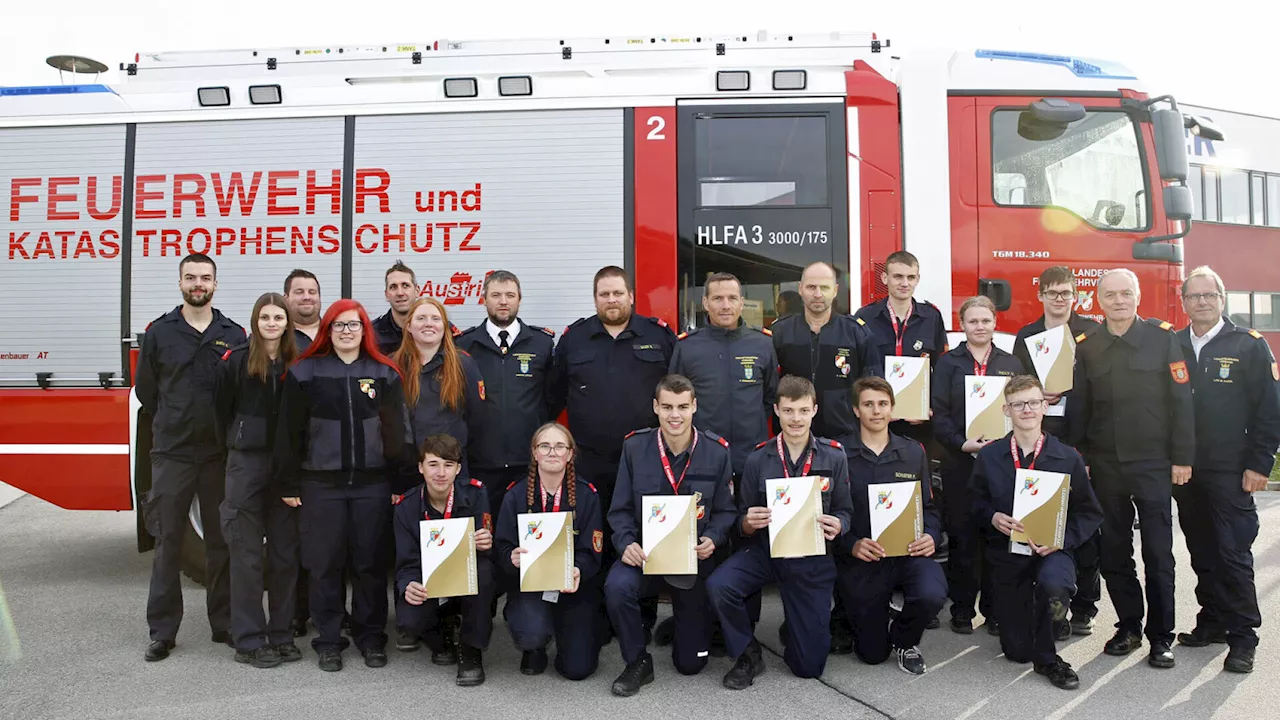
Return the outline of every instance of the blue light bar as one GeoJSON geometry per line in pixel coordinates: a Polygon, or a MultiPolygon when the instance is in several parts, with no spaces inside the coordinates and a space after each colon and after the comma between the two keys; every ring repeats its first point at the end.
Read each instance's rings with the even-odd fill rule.
{"type": "Polygon", "coordinates": [[[1138,79],[1125,65],[1112,61],[1040,53],[996,50],[977,50],[975,54],[977,58],[1020,61],[1056,65],[1067,68],[1076,75],[1083,78],[1108,79],[1138,79]]]}
{"type": "Polygon", "coordinates": [[[101,93],[110,93],[114,92],[107,86],[98,84],[94,85],[80,85],[34,86],[16,87],[0,87],[0,97],[13,96],[69,95],[74,94],[101,93]]]}

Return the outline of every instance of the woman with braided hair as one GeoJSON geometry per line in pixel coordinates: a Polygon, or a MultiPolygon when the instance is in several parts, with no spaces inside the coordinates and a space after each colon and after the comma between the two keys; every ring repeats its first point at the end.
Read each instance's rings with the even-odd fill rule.
{"type": "Polygon", "coordinates": [[[523,652],[520,671],[527,675],[543,674],[548,664],[546,646],[554,634],[557,650],[555,670],[568,680],[583,680],[597,670],[599,645],[591,620],[599,614],[602,588],[598,577],[603,547],[602,513],[595,487],[575,472],[574,457],[576,446],[568,429],[554,422],[542,425],[531,438],[531,461],[526,479],[509,485],[498,519],[495,560],[513,580],[513,587],[517,587],[521,559],[519,513],[572,511],[575,538],[573,585],[557,592],[510,592],[503,612],[516,646],[523,652]]]}

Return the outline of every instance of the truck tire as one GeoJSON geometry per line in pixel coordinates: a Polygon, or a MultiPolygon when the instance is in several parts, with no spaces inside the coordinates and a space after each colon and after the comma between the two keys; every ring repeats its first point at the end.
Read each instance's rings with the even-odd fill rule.
{"type": "Polygon", "coordinates": [[[200,501],[197,495],[193,500],[188,516],[185,533],[182,543],[182,573],[198,584],[204,586],[206,574],[204,532],[200,512],[200,501]]]}

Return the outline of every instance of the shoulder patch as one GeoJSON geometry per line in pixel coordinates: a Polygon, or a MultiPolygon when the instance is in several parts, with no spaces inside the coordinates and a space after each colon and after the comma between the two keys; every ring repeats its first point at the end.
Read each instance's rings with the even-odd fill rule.
{"type": "Polygon", "coordinates": [[[598,491],[597,489],[592,483],[588,482],[587,485],[592,491],[593,493],[597,493],[598,495],[598,491]]]}
{"type": "Polygon", "coordinates": [[[678,333],[677,338],[679,340],[683,340],[688,337],[689,337],[690,332],[683,332],[679,334],[678,333]]]}
{"type": "Polygon", "coordinates": [[[482,514],[482,522],[484,529],[492,533],[493,531],[493,522],[491,513],[486,512],[482,514]]]}
{"type": "Polygon", "coordinates": [[[759,328],[760,332],[768,336],[772,336],[772,331],[768,328],[759,328]]]}
{"type": "Polygon", "coordinates": [[[1256,339],[1264,339],[1262,335],[1255,329],[1250,329],[1247,333],[1256,339]]]}
{"type": "Polygon", "coordinates": [[[1172,323],[1163,320],[1160,324],[1160,328],[1167,331],[1172,330],[1174,326],[1172,323]]]}
{"type": "Polygon", "coordinates": [[[477,381],[478,391],[478,395],[481,400],[486,400],[486,393],[485,384],[484,380],[477,381]]]}
{"type": "Polygon", "coordinates": [[[544,327],[537,327],[537,329],[544,333],[553,338],[556,336],[554,331],[544,327]]]}
{"type": "Polygon", "coordinates": [[[233,352],[233,350],[229,349],[223,354],[221,360],[225,361],[229,359],[233,352]]]}
{"type": "Polygon", "coordinates": [[[1082,332],[1075,337],[1075,341],[1077,344],[1083,341],[1088,337],[1088,333],[1082,332]]]}
{"type": "Polygon", "coordinates": [[[462,332],[457,326],[450,322],[451,333],[455,338],[461,336],[462,332]]]}
{"type": "Polygon", "coordinates": [[[1169,365],[1171,374],[1174,381],[1179,384],[1185,384],[1189,382],[1189,372],[1185,361],[1177,361],[1169,365]]]}
{"type": "Polygon", "coordinates": [[[856,316],[855,320],[859,325],[866,326],[866,325],[865,321],[861,318],[856,316]]]}
{"type": "Polygon", "coordinates": [[[479,488],[483,488],[484,486],[482,482],[477,479],[473,478],[470,481],[470,485],[479,488]]]}

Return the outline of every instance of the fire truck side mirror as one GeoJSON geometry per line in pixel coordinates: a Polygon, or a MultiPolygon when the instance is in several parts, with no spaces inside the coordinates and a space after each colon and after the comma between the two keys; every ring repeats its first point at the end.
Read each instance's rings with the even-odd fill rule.
{"type": "Polygon", "coordinates": [[[1186,222],[1192,218],[1194,202],[1192,190],[1184,185],[1171,185],[1163,188],[1163,197],[1166,217],[1170,220],[1186,222]]]}
{"type": "MultiPolygon", "coordinates": [[[[1153,126],[1158,166],[1161,178],[1167,180],[1186,181],[1188,174],[1188,162],[1183,117],[1178,111],[1170,109],[1159,109],[1151,112],[1151,120],[1153,126]]],[[[1168,200],[1166,194],[1166,205],[1168,200]]]]}

